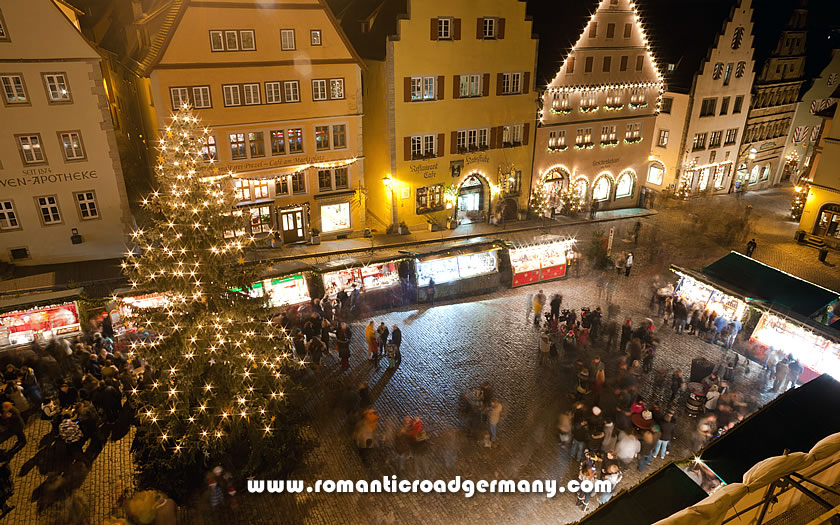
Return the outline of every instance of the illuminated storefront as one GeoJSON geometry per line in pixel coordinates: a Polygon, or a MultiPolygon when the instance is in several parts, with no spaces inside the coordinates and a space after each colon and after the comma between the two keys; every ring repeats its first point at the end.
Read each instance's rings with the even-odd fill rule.
{"type": "Polygon", "coordinates": [[[401,261],[396,260],[388,262],[379,263],[358,267],[350,267],[340,270],[329,272],[323,274],[323,284],[327,295],[334,295],[342,289],[349,292],[354,284],[363,292],[392,285],[399,282],[399,272],[398,267],[401,261]]]}
{"type": "Polygon", "coordinates": [[[262,284],[263,295],[269,295],[269,307],[279,307],[304,303],[309,301],[310,297],[305,275],[301,273],[288,276],[266,279],[257,284],[262,284]]]}
{"type": "Polygon", "coordinates": [[[728,321],[741,320],[747,308],[747,304],[743,301],[719,290],[688,275],[675,271],[681,278],[675,290],[675,296],[679,297],[687,304],[694,304],[703,305],[705,310],[724,316],[728,321]]]}
{"type": "MultiPolygon", "coordinates": [[[[115,297],[115,302],[110,304],[108,308],[112,323],[113,328],[116,336],[121,336],[128,332],[133,332],[138,328],[132,321],[132,317],[136,316],[139,310],[152,309],[165,307],[169,302],[168,294],[162,293],[150,293],[141,295],[115,297]]],[[[119,289],[115,293],[119,294],[119,289]]]]}
{"type": "Polygon", "coordinates": [[[762,354],[771,348],[780,349],[786,354],[791,354],[806,368],[799,381],[806,382],[824,373],[831,375],[836,379],[840,380],[840,344],[835,340],[826,338],[818,332],[821,328],[809,327],[785,317],[765,311],[753,332],[750,341],[761,345],[762,354]]]}
{"type": "Polygon", "coordinates": [[[75,335],[81,333],[80,320],[81,313],[77,301],[68,299],[79,295],[81,289],[71,292],[31,295],[21,299],[26,299],[26,303],[14,302],[20,299],[5,301],[0,304],[0,308],[16,308],[0,314],[0,347],[19,346],[26,345],[34,341],[45,343],[56,337],[75,335]]]}
{"type": "Polygon", "coordinates": [[[566,254],[574,244],[574,240],[560,240],[556,241],[509,249],[509,255],[513,272],[512,283],[513,287],[525,285],[536,282],[560,278],[566,276],[567,261],[566,254]]]}
{"type": "Polygon", "coordinates": [[[431,278],[437,284],[441,284],[498,272],[498,247],[491,250],[468,254],[452,256],[444,256],[424,261],[418,261],[417,266],[418,286],[428,286],[431,278]]]}
{"type": "Polygon", "coordinates": [[[332,204],[323,204],[320,206],[322,233],[329,233],[338,231],[351,229],[351,208],[349,202],[343,202],[332,204]]]}

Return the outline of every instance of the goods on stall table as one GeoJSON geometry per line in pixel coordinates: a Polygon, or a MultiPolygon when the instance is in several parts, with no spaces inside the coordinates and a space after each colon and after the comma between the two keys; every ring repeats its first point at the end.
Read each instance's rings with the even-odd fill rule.
{"type": "Polygon", "coordinates": [[[269,295],[269,303],[271,307],[276,307],[299,304],[310,300],[306,281],[303,274],[296,274],[287,277],[270,279],[264,281],[266,293],[269,295]]]}
{"type": "Polygon", "coordinates": [[[780,349],[786,354],[792,354],[807,370],[801,380],[806,381],[822,373],[826,373],[840,380],[840,345],[782,317],[765,312],[759,321],[751,337],[751,341],[757,342],[762,346],[764,351],[771,347],[780,349]]]}
{"type": "Polygon", "coordinates": [[[497,260],[496,249],[472,254],[447,257],[417,263],[418,282],[419,286],[427,286],[430,278],[433,278],[436,284],[444,283],[466,278],[493,273],[497,271],[497,260]]]}
{"type": "Polygon", "coordinates": [[[17,311],[0,314],[0,324],[6,328],[0,331],[0,346],[21,345],[31,342],[37,338],[50,339],[57,336],[79,331],[80,327],[77,306],[75,302],[43,307],[38,307],[23,311],[17,311]]]}

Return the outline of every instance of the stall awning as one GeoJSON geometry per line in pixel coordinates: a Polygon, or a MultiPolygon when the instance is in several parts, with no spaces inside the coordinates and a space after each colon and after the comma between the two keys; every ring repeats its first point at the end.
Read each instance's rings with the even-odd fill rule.
{"type": "Polygon", "coordinates": [[[264,278],[278,277],[308,271],[313,271],[317,269],[312,266],[299,261],[289,261],[287,262],[283,262],[267,263],[267,267],[266,270],[262,276],[264,278]]]}
{"type": "Polygon", "coordinates": [[[340,259],[317,265],[314,268],[321,273],[328,273],[353,268],[359,268],[372,265],[401,261],[408,258],[405,256],[392,256],[388,257],[374,257],[367,259],[356,257],[347,257],[340,259]]]}
{"type": "Polygon", "coordinates": [[[801,279],[736,252],[733,252],[704,268],[701,273],[714,282],[720,283],[731,289],[742,292],[746,298],[763,302],[768,306],[779,305],[786,309],[808,317],[814,316],[833,303],[838,300],[839,293],[801,279]]]}
{"type": "Polygon", "coordinates": [[[74,288],[72,289],[52,292],[33,294],[29,294],[11,298],[0,300],[0,312],[12,311],[44,304],[49,304],[61,301],[66,301],[74,299],[82,293],[83,288],[74,288]]]}
{"type": "Polygon", "coordinates": [[[500,249],[504,246],[500,243],[496,241],[487,242],[489,241],[477,239],[469,239],[470,242],[461,243],[457,241],[447,245],[447,248],[423,253],[413,253],[421,262],[477,253],[487,251],[500,249]]]}

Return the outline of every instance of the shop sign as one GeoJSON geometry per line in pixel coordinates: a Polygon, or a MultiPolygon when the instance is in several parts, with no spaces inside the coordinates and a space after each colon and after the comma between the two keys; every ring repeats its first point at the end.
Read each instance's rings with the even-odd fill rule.
{"type": "Polygon", "coordinates": [[[611,158],[609,159],[605,159],[593,161],[592,165],[594,166],[592,167],[597,167],[609,165],[618,163],[621,160],[618,158],[611,158]]]}
{"type": "Polygon", "coordinates": [[[433,178],[436,176],[439,165],[437,161],[433,164],[429,164],[425,165],[419,164],[413,164],[409,166],[409,172],[417,174],[422,174],[424,178],[433,178]]]}
{"type": "Polygon", "coordinates": [[[759,151],[762,151],[775,148],[776,146],[775,142],[766,142],[759,147],[759,151]]]}
{"type": "Polygon", "coordinates": [[[465,165],[468,165],[480,163],[490,163],[489,155],[485,153],[479,153],[474,155],[467,155],[465,161],[465,165]]]}
{"type": "Polygon", "coordinates": [[[23,170],[24,177],[9,177],[4,179],[0,179],[0,187],[7,188],[54,184],[62,182],[68,182],[97,179],[98,175],[96,170],[81,170],[57,173],[53,173],[51,168],[34,168],[23,170]]]}
{"type": "Polygon", "coordinates": [[[304,156],[284,158],[271,158],[260,160],[255,160],[225,164],[217,164],[219,172],[226,172],[230,171],[235,173],[239,172],[275,168],[297,166],[305,166],[318,163],[329,162],[325,155],[314,155],[310,156],[304,156]]]}

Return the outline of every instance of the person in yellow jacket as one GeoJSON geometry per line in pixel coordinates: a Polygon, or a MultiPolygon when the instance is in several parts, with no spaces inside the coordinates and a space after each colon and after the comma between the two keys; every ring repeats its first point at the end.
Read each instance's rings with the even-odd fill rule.
{"type": "Polygon", "coordinates": [[[365,336],[368,347],[369,356],[369,360],[373,360],[375,355],[377,351],[377,334],[375,326],[373,321],[370,321],[365,330],[365,336]]]}
{"type": "Polygon", "coordinates": [[[534,322],[534,326],[540,326],[540,320],[544,306],[546,302],[546,297],[542,290],[539,290],[539,293],[534,296],[533,304],[534,322]]]}

